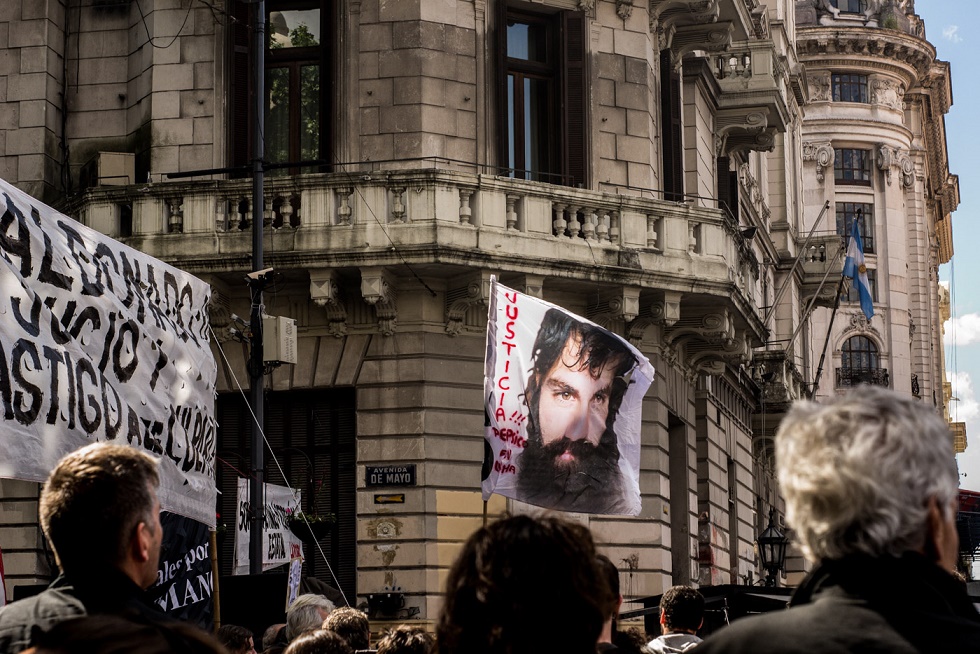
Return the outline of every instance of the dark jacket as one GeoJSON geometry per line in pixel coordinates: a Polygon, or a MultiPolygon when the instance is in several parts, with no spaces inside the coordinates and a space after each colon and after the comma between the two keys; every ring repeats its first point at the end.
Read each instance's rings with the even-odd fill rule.
{"type": "Polygon", "coordinates": [[[946,654],[980,651],[980,617],[959,580],[919,554],[908,553],[899,559],[855,556],[823,563],[807,577],[793,596],[788,610],[738,620],[710,637],[693,651],[697,654],[710,654],[714,652],[763,654],[878,653],[893,654],[935,652],[946,654]]]}
{"type": "Polygon", "coordinates": [[[144,593],[132,580],[120,571],[113,569],[98,575],[60,576],[45,590],[36,596],[13,602],[0,610],[0,654],[15,654],[30,646],[33,628],[45,631],[60,622],[87,614],[137,615],[156,621],[167,622],[167,617],[143,601],[144,593]]]}

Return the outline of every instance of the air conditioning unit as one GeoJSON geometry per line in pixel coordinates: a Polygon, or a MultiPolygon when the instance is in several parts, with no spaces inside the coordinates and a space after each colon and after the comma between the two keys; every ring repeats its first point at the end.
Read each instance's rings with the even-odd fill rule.
{"type": "Polygon", "coordinates": [[[99,152],[82,167],[80,174],[80,185],[82,189],[100,186],[118,186],[135,184],[135,155],[131,153],[109,152],[99,152]]]}
{"type": "Polygon", "coordinates": [[[291,318],[276,316],[263,316],[262,321],[263,358],[265,363],[278,364],[288,363],[297,364],[297,336],[296,321],[291,318]]]}

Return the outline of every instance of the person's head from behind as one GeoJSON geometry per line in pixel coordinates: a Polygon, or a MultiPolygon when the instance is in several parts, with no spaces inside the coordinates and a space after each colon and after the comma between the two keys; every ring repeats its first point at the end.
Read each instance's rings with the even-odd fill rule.
{"type": "Polygon", "coordinates": [[[353,650],[344,638],[333,631],[321,629],[316,629],[300,635],[293,639],[285,650],[283,654],[353,654],[353,650]]]}
{"type": "Polygon", "coordinates": [[[67,574],[97,574],[110,566],[122,570],[144,589],[155,582],[162,538],[157,491],[159,476],[157,460],[140,449],[123,445],[94,443],[68,454],[59,461],[43,486],[39,504],[41,526],[53,549],[60,567],[67,574]]]}
{"type": "Polygon", "coordinates": [[[660,623],[664,633],[689,633],[694,634],[701,626],[703,621],[705,602],[703,596],[695,589],[688,586],[679,585],[670,588],[662,595],[660,603],[660,623]]]}
{"type": "Polygon", "coordinates": [[[269,649],[275,642],[281,631],[284,632],[286,626],[285,623],[276,623],[267,627],[262,636],[262,649],[265,650],[269,649]]]}
{"type": "Polygon", "coordinates": [[[921,552],[951,571],[956,563],[958,544],[955,523],[958,476],[949,429],[932,408],[889,390],[863,385],[824,404],[800,402],[791,409],[779,427],[776,438],[776,458],[779,483],[786,502],[788,524],[795,529],[805,556],[812,561],[833,560],[856,554],[897,557],[907,552],[921,552]]]}
{"type": "Polygon", "coordinates": [[[123,654],[135,652],[142,654],[223,654],[227,652],[217,640],[192,624],[175,620],[167,623],[152,622],[138,615],[123,616],[119,615],[98,614],[78,617],[61,622],[44,632],[38,631],[34,637],[34,647],[24,652],[32,654],[123,654]]]}
{"type": "Polygon", "coordinates": [[[553,517],[534,517],[520,515],[502,519],[478,530],[466,541],[447,578],[446,596],[437,626],[437,651],[441,654],[485,654],[553,651],[565,654],[593,654],[609,606],[611,593],[595,562],[596,552],[590,532],[584,527],[553,517]]]}
{"type": "Polygon", "coordinates": [[[394,629],[387,631],[380,639],[377,646],[377,654],[430,654],[434,651],[435,641],[432,635],[421,628],[407,625],[400,625],[394,629]]]}
{"type": "Polygon", "coordinates": [[[320,629],[328,616],[335,607],[333,603],[324,596],[316,594],[300,594],[287,609],[286,618],[286,639],[291,642],[301,634],[311,631],[320,629]]]}
{"type": "Polygon", "coordinates": [[[611,592],[609,597],[610,601],[606,613],[605,617],[607,621],[614,621],[618,615],[622,602],[622,597],[620,593],[620,588],[619,571],[613,563],[607,556],[601,554],[596,557],[596,563],[600,572],[611,592]]]}
{"type": "Polygon", "coordinates": [[[350,607],[339,607],[330,612],[323,624],[323,629],[331,630],[343,637],[354,650],[368,649],[370,641],[370,624],[366,614],[358,609],[350,607]]]}
{"type": "Polygon", "coordinates": [[[252,632],[246,628],[240,626],[229,624],[225,624],[220,627],[216,633],[217,640],[228,650],[230,654],[255,654],[255,650],[253,636],[252,632]]]}

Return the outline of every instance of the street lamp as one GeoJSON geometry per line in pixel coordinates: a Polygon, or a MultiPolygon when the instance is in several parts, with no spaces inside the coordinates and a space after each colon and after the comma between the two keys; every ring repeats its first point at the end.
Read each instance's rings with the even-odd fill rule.
{"type": "Polygon", "coordinates": [[[765,581],[765,585],[769,587],[776,587],[776,575],[783,568],[788,540],[776,527],[774,519],[775,515],[775,510],[771,508],[767,527],[757,539],[757,543],[762,565],[767,573],[765,581]]]}

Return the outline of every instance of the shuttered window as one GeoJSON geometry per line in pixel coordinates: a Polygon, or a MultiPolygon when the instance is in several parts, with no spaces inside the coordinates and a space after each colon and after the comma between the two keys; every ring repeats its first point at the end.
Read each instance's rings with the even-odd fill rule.
{"type": "Polygon", "coordinates": [[[586,184],[588,156],[586,101],[587,86],[586,21],[584,13],[571,11],[543,14],[513,10],[501,3],[498,18],[498,66],[501,72],[498,90],[499,102],[500,158],[504,174],[518,178],[577,186],[586,184]]]}
{"type": "MultiPolygon", "coordinates": [[[[265,407],[265,430],[269,446],[282,467],[282,473],[267,449],[265,457],[265,478],[267,483],[291,486],[302,491],[304,511],[331,512],[337,516],[336,527],[319,544],[337,579],[336,583],[317,548],[311,544],[304,545],[304,573],[336,587],[337,581],[351,602],[356,596],[356,507],[355,390],[350,388],[269,393],[265,407]]],[[[217,406],[219,420],[217,482],[220,491],[218,512],[232,530],[236,514],[236,485],[239,472],[247,474],[250,468],[250,445],[251,417],[241,394],[219,394],[217,406]]],[[[230,574],[233,560],[233,533],[229,532],[220,546],[220,566],[222,575],[230,574]]]]}
{"type": "Polygon", "coordinates": [[[673,53],[668,49],[661,51],[660,62],[660,85],[662,163],[663,173],[662,186],[665,200],[681,201],[684,199],[681,107],[681,88],[680,73],[674,68],[673,53]]]}
{"type": "Polygon", "coordinates": [[[730,170],[731,164],[729,157],[717,157],[717,164],[718,185],[717,194],[719,206],[723,211],[727,211],[734,222],[734,224],[738,224],[739,216],[739,196],[738,175],[736,171],[730,170]]]}

